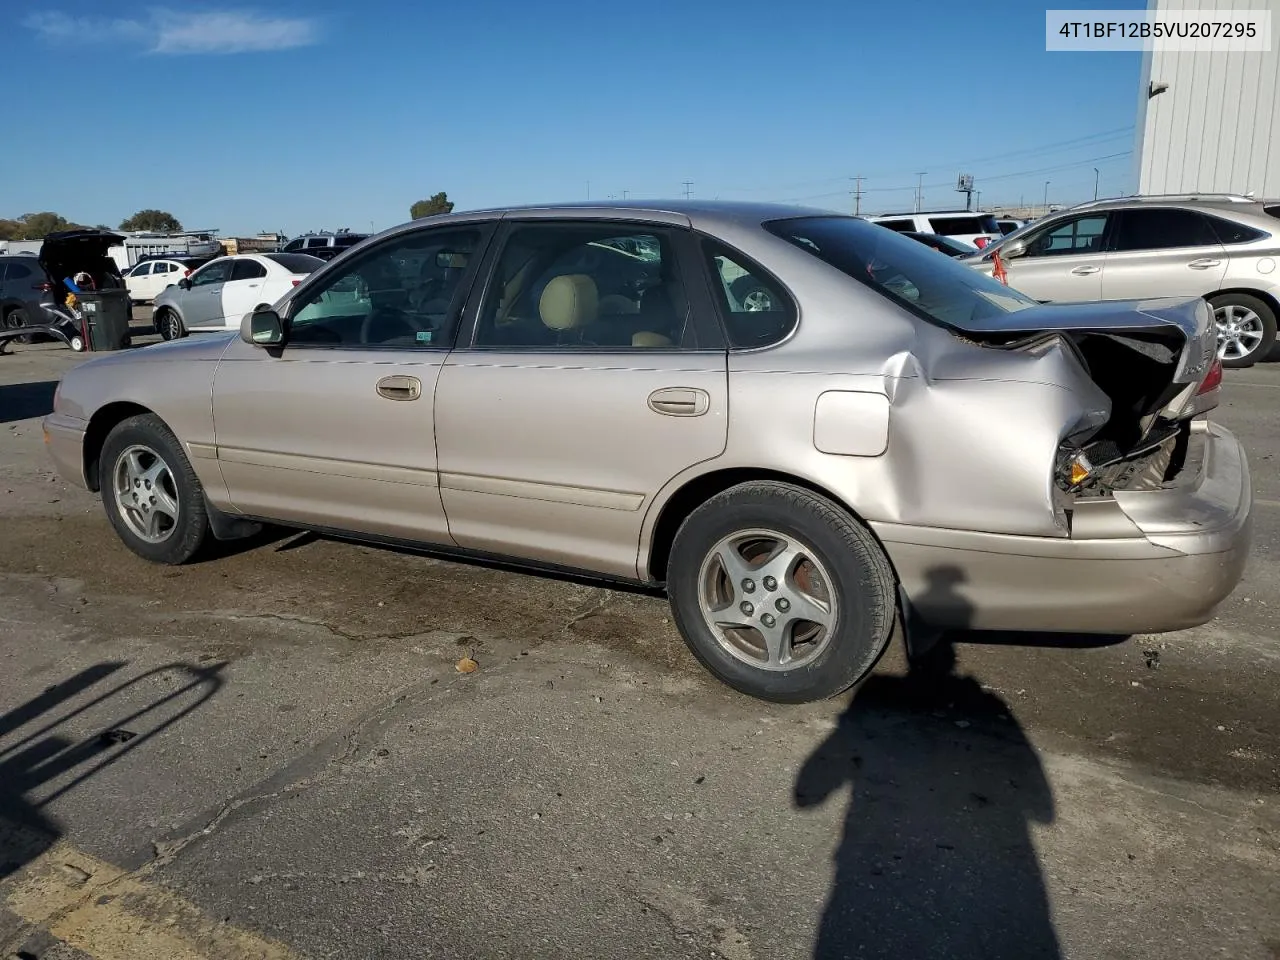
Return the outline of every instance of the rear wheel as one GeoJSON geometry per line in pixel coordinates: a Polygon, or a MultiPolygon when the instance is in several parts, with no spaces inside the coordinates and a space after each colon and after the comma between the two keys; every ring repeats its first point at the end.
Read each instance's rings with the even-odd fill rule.
{"type": "Polygon", "coordinates": [[[202,488],[176,438],[163,421],[150,413],[122,420],[107,436],[99,461],[99,485],[105,510],[118,535],[133,552],[152,562],[175,565],[187,562],[201,549],[210,529],[202,488]]]}
{"type": "Polygon", "coordinates": [[[889,640],[896,608],[894,578],[887,559],[869,531],[833,502],[802,488],[775,482],[754,482],[736,486],[714,497],[691,514],[677,532],[670,557],[667,586],[676,623],[695,656],[723,682],[749,695],[778,702],[804,702],[837,695],[869,672],[889,640]]]}
{"type": "Polygon", "coordinates": [[[154,324],[157,331],[165,341],[179,339],[186,335],[186,331],[178,314],[170,308],[161,308],[157,313],[154,324]]]}
{"type": "Polygon", "coordinates": [[[1277,319],[1269,304],[1259,298],[1245,294],[1229,293],[1210,298],[1209,302],[1214,314],[1218,337],[1218,352],[1224,366],[1236,368],[1249,367],[1269,354],[1277,338],[1277,319]]]}

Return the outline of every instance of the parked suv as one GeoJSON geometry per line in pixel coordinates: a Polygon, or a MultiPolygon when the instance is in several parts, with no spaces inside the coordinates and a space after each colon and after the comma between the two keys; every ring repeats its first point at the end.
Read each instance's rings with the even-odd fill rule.
{"type": "Polygon", "coordinates": [[[1042,218],[961,261],[989,275],[993,272],[993,252],[1001,255],[1009,285],[1043,303],[1195,296],[1205,298],[1213,309],[1218,332],[1219,354],[1225,367],[1246,367],[1267,356],[1276,338],[1280,291],[1280,202],[1268,202],[1235,195],[1169,195],[1090,201],[1042,218]]]}
{"type": "Polygon", "coordinates": [[[930,233],[948,237],[981,249],[1002,236],[1001,229],[994,215],[988,213],[964,211],[937,211],[870,216],[866,219],[899,232],[930,233]]]}
{"type": "Polygon", "coordinates": [[[5,328],[15,328],[31,323],[43,322],[43,317],[30,317],[29,303],[33,301],[52,304],[54,287],[36,255],[16,255],[0,255],[0,323],[5,328]]]}
{"type": "Polygon", "coordinates": [[[352,233],[346,230],[340,230],[335,233],[306,234],[292,240],[283,248],[283,252],[295,252],[308,254],[326,261],[331,260],[346,250],[367,238],[367,234],[352,233]]]}

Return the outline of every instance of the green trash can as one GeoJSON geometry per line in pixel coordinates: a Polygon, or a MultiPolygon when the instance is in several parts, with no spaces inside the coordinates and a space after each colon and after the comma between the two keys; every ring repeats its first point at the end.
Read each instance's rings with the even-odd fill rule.
{"type": "Polygon", "coordinates": [[[84,291],[77,294],[78,306],[84,317],[89,335],[88,349],[95,351],[125,350],[131,345],[130,330],[132,307],[127,289],[110,288],[96,291],[84,291]]]}

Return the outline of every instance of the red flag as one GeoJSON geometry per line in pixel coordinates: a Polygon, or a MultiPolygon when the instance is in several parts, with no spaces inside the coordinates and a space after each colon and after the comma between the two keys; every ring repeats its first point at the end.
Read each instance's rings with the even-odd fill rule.
{"type": "Polygon", "coordinates": [[[1006,270],[998,251],[992,251],[993,273],[993,277],[999,280],[1003,285],[1008,285],[1006,270]]]}

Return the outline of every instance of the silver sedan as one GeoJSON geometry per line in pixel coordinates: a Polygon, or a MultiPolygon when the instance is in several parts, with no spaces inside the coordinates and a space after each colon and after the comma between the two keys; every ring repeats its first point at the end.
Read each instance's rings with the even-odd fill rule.
{"type": "Polygon", "coordinates": [[[898,234],[850,216],[788,206],[671,203],[520,208],[431,217],[369,238],[224,334],[93,359],[66,374],[44,428],[61,473],[101,492],[106,515],[128,548],[157,563],[185,563],[212,539],[233,539],[268,523],[665,588],[686,643],[715,676],[753,696],[797,702],[837,694],[869,672],[900,620],[912,652],[945,629],[1149,632],[1201,624],[1240,579],[1248,548],[1251,499],[1247,459],[1234,436],[1202,415],[1216,404],[1221,376],[1210,309],[1199,299],[1046,306],[898,234]]]}

